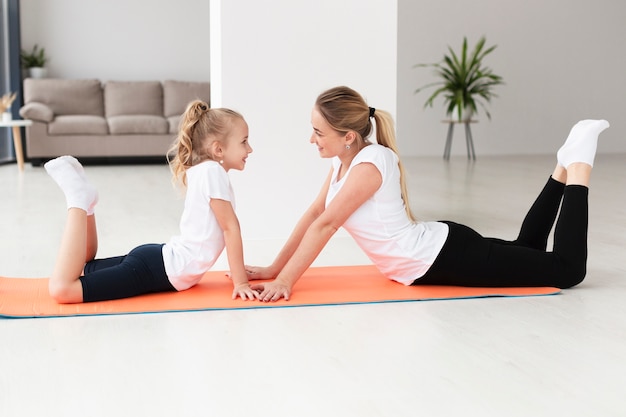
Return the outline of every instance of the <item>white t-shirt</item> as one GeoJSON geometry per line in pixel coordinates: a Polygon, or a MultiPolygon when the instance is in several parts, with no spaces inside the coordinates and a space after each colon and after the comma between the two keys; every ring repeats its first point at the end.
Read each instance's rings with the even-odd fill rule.
{"type": "Polygon", "coordinates": [[[180,291],[187,289],[198,283],[206,271],[212,267],[225,247],[223,232],[210,206],[210,199],[217,199],[229,201],[235,207],[234,194],[227,173],[221,165],[214,161],[206,161],[187,169],[187,187],[183,213],[180,222],[180,235],[174,236],[164,245],[162,251],[166,273],[173,287],[180,291]]]}
{"type": "Polygon", "coordinates": [[[448,225],[441,222],[411,222],[405,210],[405,206],[401,197],[400,174],[397,155],[390,149],[378,144],[370,144],[364,148],[354,157],[348,170],[340,181],[336,180],[341,164],[339,157],[332,158],[333,170],[331,183],[326,199],[326,207],[337,194],[349,176],[353,167],[361,163],[372,163],[382,175],[382,184],[375,194],[356,210],[348,219],[343,226],[369,258],[386,277],[409,286],[416,279],[424,275],[438,255],[448,236],[448,225]]]}

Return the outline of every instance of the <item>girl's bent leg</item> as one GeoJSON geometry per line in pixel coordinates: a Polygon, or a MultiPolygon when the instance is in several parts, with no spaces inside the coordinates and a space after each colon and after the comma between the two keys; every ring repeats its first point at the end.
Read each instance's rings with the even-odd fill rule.
{"type": "Polygon", "coordinates": [[[54,269],[49,281],[49,288],[50,294],[58,303],[78,303],[83,301],[82,286],[79,280],[82,271],[85,264],[87,237],[87,216],[84,210],[76,208],[70,208],[67,213],[67,219],[54,269]]]}
{"type": "Polygon", "coordinates": [[[97,247],[97,238],[95,238],[95,219],[91,215],[98,200],[98,192],[87,180],[81,165],[76,159],[70,156],[62,156],[47,162],[44,166],[47,172],[58,185],[65,195],[68,209],[66,223],[56,263],[49,282],[50,295],[60,303],[73,303],[82,301],[82,287],[78,280],[87,259],[93,256],[97,247]]]}
{"type": "Polygon", "coordinates": [[[95,259],[97,252],[98,246],[98,242],[97,229],[96,224],[95,215],[87,215],[86,219],[87,223],[86,236],[86,252],[85,263],[95,259]]]}

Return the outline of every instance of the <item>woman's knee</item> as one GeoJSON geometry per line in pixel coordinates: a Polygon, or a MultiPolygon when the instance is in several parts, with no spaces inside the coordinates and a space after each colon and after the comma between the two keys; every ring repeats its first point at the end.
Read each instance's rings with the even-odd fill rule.
{"type": "Polygon", "coordinates": [[[571,288],[581,283],[584,279],[586,275],[586,266],[582,265],[574,268],[570,268],[566,270],[562,277],[560,278],[558,288],[564,289],[571,288]]]}

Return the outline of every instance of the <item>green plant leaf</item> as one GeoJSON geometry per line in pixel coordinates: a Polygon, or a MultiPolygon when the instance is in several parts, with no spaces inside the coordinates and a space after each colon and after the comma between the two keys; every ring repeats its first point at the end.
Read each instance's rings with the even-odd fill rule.
{"type": "Polygon", "coordinates": [[[44,67],[48,60],[48,58],[45,53],[45,48],[39,48],[39,44],[35,44],[30,52],[21,49],[20,55],[22,66],[25,68],[40,67],[44,67]]]}

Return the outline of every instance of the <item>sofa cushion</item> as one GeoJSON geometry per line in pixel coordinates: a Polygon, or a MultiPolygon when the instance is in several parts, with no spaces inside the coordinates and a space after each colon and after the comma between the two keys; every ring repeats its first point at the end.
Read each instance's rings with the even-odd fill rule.
{"type": "Polygon", "coordinates": [[[56,117],[48,126],[48,133],[51,135],[83,135],[87,134],[104,135],[108,134],[108,126],[106,121],[102,116],[79,115],[62,115],[56,117]]]}
{"type": "Polygon", "coordinates": [[[74,114],[104,116],[104,110],[102,89],[100,81],[95,79],[76,80],[54,79],[38,79],[28,78],[24,80],[24,103],[37,102],[42,103],[48,106],[57,115],[70,115],[74,114]]]}
{"type": "Polygon", "coordinates": [[[112,134],[168,134],[169,128],[167,120],[160,116],[144,115],[119,115],[119,116],[108,117],[109,129],[112,134]]]}
{"type": "Polygon", "coordinates": [[[177,115],[175,116],[171,116],[167,118],[169,126],[169,133],[176,134],[178,134],[180,126],[180,122],[182,117],[181,115],[177,115]]]}
{"type": "Polygon", "coordinates": [[[42,103],[34,102],[28,103],[19,110],[19,113],[22,118],[44,122],[49,122],[53,120],[54,116],[52,109],[48,106],[42,103]]]}
{"type": "Polygon", "coordinates": [[[160,82],[156,81],[107,81],[104,86],[104,101],[106,116],[109,117],[123,115],[146,115],[163,116],[163,90],[160,82]]]}
{"type": "Polygon", "coordinates": [[[191,82],[183,81],[167,80],[163,82],[164,105],[164,111],[163,113],[165,117],[175,116],[184,113],[188,103],[196,99],[200,99],[210,105],[210,82],[191,82]]]}

